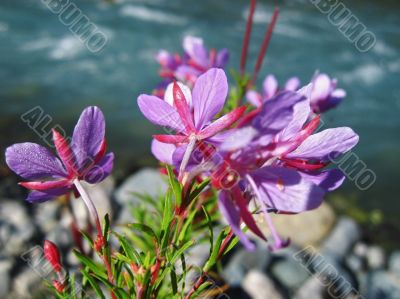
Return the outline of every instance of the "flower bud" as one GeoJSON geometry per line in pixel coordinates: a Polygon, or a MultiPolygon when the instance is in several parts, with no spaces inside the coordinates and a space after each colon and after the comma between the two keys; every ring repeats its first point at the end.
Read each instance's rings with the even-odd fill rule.
{"type": "Polygon", "coordinates": [[[53,280],[53,283],[52,281],[54,288],[58,291],[56,292],[61,293],[63,292],[65,288],[65,284],[57,280],[53,280]]]}
{"type": "Polygon", "coordinates": [[[45,240],[44,245],[44,255],[46,259],[52,266],[55,272],[59,273],[60,271],[61,273],[62,266],[60,260],[60,254],[58,249],[56,245],[52,242],[48,240],[45,240]]]}

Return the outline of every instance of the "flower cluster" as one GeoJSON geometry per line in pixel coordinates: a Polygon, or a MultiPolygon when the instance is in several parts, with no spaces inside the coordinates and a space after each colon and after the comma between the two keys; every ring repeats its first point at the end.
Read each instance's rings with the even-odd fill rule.
{"type": "Polygon", "coordinates": [[[229,59],[229,53],[227,49],[221,49],[219,52],[214,49],[209,50],[205,47],[202,39],[197,37],[190,36],[186,36],[183,41],[184,54],[182,56],[178,54],[172,54],[165,50],[161,50],[157,53],[156,58],[161,67],[160,76],[164,79],[159,85],[154,92],[155,95],[163,97],[165,91],[165,87],[175,79],[185,83],[190,86],[193,86],[199,75],[200,75],[209,69],[215,67],[220,68],[224,68],[229,59]]]}
{"type": "Polygon", "coordinates": [[[219,114],[224,106],[228,90],[227,77],[222,69],[212,68],[198,78],[192,89],[180,83],[173,82],[167,87],[164,99],[149,95],[139,95],[138,102],[141,112],[152,122],[174,132],[164,135],[155,135],[152,146],[152,152],[159,161],[173,165],[179,169],[181,179],[187,177],[211,177],[213,186],[218,192],[220,210],[236,234],[247,248],[252,249],[253,245],[240,228],[242,221],[255,234],[265,239],[259,228],[249,207],[251,202],[257,212],[262,212],[275,238],[274,249],[284,246],[288,243],[281,240],[274,229],[269,214],[274,213],[298,213],[317,208],[321,203],[325,193],[334,190],[340,186],[345,179],[341,171],[327,167],[332,159],[347,152],[357,144],[359,138],[350,128],[344,127],[324,130],[317,132],[321,115],[314,115],[316,99],[329,98],[318,84],[327,75],[322,75],[305,87],[298,89],[298,79],[290,79],[284,89],[279,89],[274,78],[270,76],[264,81],[264,97],[257,102],[256,109],[245,112],[246,107],[239,107],[215,120],[215,116],[219,114]]]}

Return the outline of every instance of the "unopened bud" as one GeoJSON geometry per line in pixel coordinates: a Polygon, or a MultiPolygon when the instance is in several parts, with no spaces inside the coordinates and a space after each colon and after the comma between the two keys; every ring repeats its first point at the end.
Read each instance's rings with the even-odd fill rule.
{"type": "Polygon", "coordinates": [[[44,245],[44,255],[46,259],[52,266],[55,272],[61,272],[62,266],[60,260],[60,254],[58,249],[56,245],[52,242],[48,240],[45,240],[44,245]]]}

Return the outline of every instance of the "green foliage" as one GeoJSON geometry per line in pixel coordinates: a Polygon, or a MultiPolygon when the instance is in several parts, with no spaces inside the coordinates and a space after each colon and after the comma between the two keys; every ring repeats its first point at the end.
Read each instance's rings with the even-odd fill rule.
{"type": "Polygon", "coordinates": [[[144,194],[134,194],[141,199],[141,203],[130,207],[133,222],[116,227],[112,226],[108,215],[106,215],[102,226],[105,243],[103,248],[96,252],[94,244],[96,244],[95,237],[82,231],[82,238],[91,249],[91,253],[74,250],[74,254],[81,264],[79,271],[67,277],[64,291],[59,293],[53,286],[49,285],[50,289],[56,294],[57,298],[83,298],[92,296],[98,298],[108,298],[108,293],[112,294],[112,298],[194,298],[210,287],[210,282],[203,277],[215,268],[221,257],[232,248],[236,241],[232,236],[230,229],[225,228],[216,233],[217,220],[216,195],[210,188],[210,181],[194,182],[184,187],[176,178],[172,169],[167,167],[167,179],[169,187],[166,193],[154,198],[144,194]],[[194,246],[205,242],[209,244],[209,256],[203,265],[195,265],[187,264],[187,254],[194,246]],[[111,270],[111,276],[107,269],[107,261],[111,270]]]}

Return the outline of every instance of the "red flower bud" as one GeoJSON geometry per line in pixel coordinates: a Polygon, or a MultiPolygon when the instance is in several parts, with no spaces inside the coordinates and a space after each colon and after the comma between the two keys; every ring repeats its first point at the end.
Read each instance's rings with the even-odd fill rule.
{"type": "Polygon", "coordinates": [[[53,283],[52,281],[54,288],[58,291],[56,292],[61,293],[63,292],[65,288],[65,284],[57,280],[53,280],[53,283]]]}
{"type": "Polygon", "coordinates": [[[52,242],[48,240],[45,240],[44,245],[44,255],[47,260],[52,266],[55,272],[61,272],[62,266],[60,260],[60,254],[58,249],[56,245],[52,242]]]}

